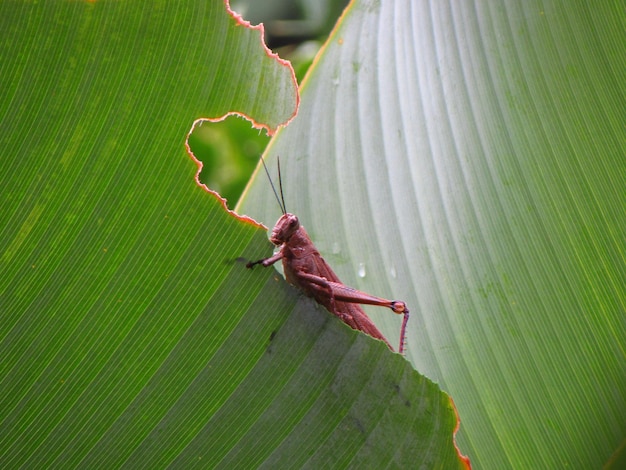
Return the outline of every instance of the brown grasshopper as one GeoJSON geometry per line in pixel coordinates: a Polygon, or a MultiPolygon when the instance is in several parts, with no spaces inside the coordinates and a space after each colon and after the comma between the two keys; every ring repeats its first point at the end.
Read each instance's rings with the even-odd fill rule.
{"type": "Polygon", "coordinates": [[[279,184],[281,197],[279,198],[263,159],[262,160],[264,167],[277,200],[283,214],[273,228],[270,241],[280,249],[269,258],[247,263],[246,268],[253,268],[257,263],[267,268],[282,259],[286,281],[297,287],[351,327],[383,341],[393,350],[390,344],[358,304],[365,304],[388,307],[395,313],[404,315],[401,329],[399,353],[403,355],[405,342],[405,333],[410,311],[403,301],[392,301],[373,296],[344,285],[322,257],[295,215],[288,213],[285,208],[280,171],[280,161],[278,165],[279,184]]]}

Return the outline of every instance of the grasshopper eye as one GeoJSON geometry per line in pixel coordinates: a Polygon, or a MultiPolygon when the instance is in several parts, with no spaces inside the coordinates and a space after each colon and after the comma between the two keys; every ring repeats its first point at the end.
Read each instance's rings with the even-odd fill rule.
{"type": "Polygon", "coordinates": [[[298,217],[290,213],[290,216],[288,220],[288,232],[290,235],[297,231],[300,227],[298,217]]]}

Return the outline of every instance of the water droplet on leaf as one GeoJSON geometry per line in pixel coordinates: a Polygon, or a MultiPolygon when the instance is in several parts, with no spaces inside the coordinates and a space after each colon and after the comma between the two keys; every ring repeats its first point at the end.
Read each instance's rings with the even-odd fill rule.
{"type": "Polygon", "coordinates": [[[359,277],[364,278],[366,275],[366,271],[365,264],[363,263],[359,263],[357,273],[359,277]]]}

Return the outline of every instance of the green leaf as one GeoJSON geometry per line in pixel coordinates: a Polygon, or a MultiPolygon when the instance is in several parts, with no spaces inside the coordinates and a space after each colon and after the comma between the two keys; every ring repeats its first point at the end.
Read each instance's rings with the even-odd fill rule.
{"type": "Polygon", "coordinates": [[[352,330],[290,289],[272,270],[247,271],[242,260],[270,254],[266,235],[257,225],[226,212],[222,202],[193,182],[199,170],[185,152],[185,137],[198,117],[217,119],[230,112],[248,115],[258,127],[274,130],[293,116],[298,102],[292,71],[263,50],[259,31],[241,27],[218,2],[3,2],[0,7],[1,99],[0,236],[0,468],[224,467],[237,468],[300,466],[460,466],[450,437],[457,423],[452,403],[432,382],[418,375],[402,357],[389,352],[385,345],[352,330]]]}
{"type": "MultiPolygon", "coordinates": [[[[373,294],[407,301],[412,313],[409,328],[408,357],[418,370],[436,381],[453,397],[461,418],[460,447],[479,468],[598,468],[608,463],[626,439],[626,154],[626,54],[626,20],[622,7],[614,2],[517,2],[379,2],[353,1],[302,86],[302,101],[298,118],[269,144],[266,160],[271,169],[280,155],[287,210],[297,214],[320,251],[345,283],[373,294]]],[[[280,213],[263,172],[248,189],[238,210],[272,225],[280,213]]],[[[393,345],[399,334],[400,319],[381,309],[367,310],[393,345]]]]}

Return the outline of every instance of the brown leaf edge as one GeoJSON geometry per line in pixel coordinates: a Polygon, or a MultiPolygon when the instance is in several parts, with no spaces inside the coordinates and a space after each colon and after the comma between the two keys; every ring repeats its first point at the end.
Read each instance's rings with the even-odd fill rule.
{"type": "Polygon", "coordinates": [[[457,432],[459,431],[461,422],[459,414],[453,399],[448,395],[449,400],[452,407],[455,413],[456,419],[456,426],[453,432],[453,443],[460,461],[464,468],[471,470],[472,466],[469,457],[463,454],[462,453],[457,444],[456,439],[457,432]]]}
{"type": "Polygon", "coordinates": [[[195,177],[196,184],[210,194],[217,198],[228,213],[242,221],[267,230],[267,227],[248,216],[239,214],[227,207],[226,200],[216,191],[211,189],[201,182],[199,178],[203,167],[203,162],[195,156],[189,145],[189,138],[197,126],[203,125],[204,121],[214,123],[223,121],[231,116],[238,116],[250,122],[253,128],[265,130],[266,134],[269,136],[275,135],[279,128],[287,126],[296,116],[299,108],[300,98],[297,81],[293,67],[289,61],[281,58],[275,53],[268,48],[264,40],[264,25],[261,23],[257,25],[253,25],[236,12],[230,8],[230,0],[224,0],[224,4],[227,11],[237,24],[249,29],[259,31],[259,40],[267,56],[276,61],[281,66],[288,68],[291,74],[296,91],[296,106],[291,116],[286,120],[274,128],[270,127],[267,123],[258,122],[252,117],[237,111],[231,111],[223,115],[215,117],[205,117],[196,119],[187,134],[185,141],[186,150],[191,159],[195,162],[198,168],[195,177]]]}

